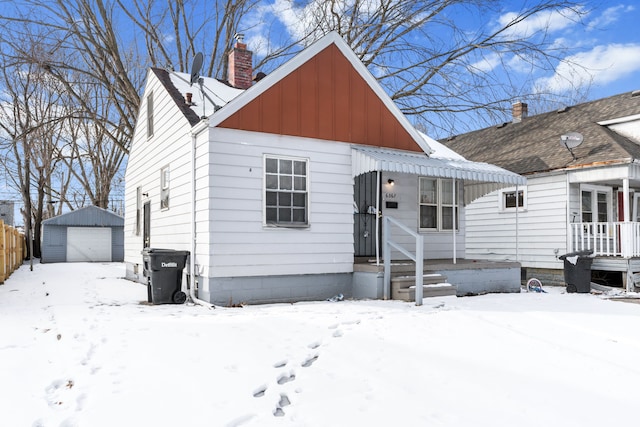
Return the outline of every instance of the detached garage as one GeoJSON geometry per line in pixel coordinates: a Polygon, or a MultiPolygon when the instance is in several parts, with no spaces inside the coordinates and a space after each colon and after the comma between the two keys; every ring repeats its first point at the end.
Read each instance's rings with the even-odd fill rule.
{"type": "Polygon", "coordinates": [[[124,258],[124,218],[104,209],[94,206],[89,206],[43,221],[42,228],[41,262],[45,263],[64,262],[122,262],[124,258]]]}

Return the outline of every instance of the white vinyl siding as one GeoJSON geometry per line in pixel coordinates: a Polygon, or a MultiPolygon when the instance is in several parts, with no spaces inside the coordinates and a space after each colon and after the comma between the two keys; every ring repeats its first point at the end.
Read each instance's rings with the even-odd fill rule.
{"type": "Polygon", "coordinates": [[[347,144],[223,129],[212,129],[210,141],[198,140],[197,158],[204,160],[203,153],[209,149],[208,165],[200,164],[197,170],[197,228],[198,253],[210,253],[209,270],[202,274],[211,277],[232,277],[274,275],[336,273],[352,272],[353,267],[353,181],[351,175],[351,147],[347,144]],[[264,227],[264,157],[306,159],[308,179],[308,226],[301,228],[277,227],[264,227]],[[206,199],[208,209],[204,208],[206,199]]]}
{"type": "MultiPolygon", "coordinates": [[[[164,89],[153,73],[149,71],[145,93],[153,92],[155,129],[152,138],[147,139],[147,128],[148,122],[145,118],[147,96],[143,96],[140,108],[142,120],[138,120],[132,143],[125,176],[126,183],[125,198],[126,212],[136,212],[138,201],[138,186],[145,202],[149,200],[151,208],[151,247],[168,248],[190,250],[190,239],[190,219],[190,148],[191,138],[188,131],[191,127],[182,113],[178,111],[174,101],[164,89]],[[161,181],[158,175],[160,170],[167,165],[167,153],[171,153],[171,209],[161,210],[161,181]]],[[[125,262],[141,265],[142,259],[143,239],[142,232],[136,234],[136,215],[126,215],[125,220],[125,262]]]]}
{"type": "Polygon", "coordinates": [[[466,209],[466,258],[516,261],[516,221],[518,225],[518,259],[523,267],[546,268],[562,268],[562,262],[556,258],[566,252],[567,244],[567,183],[565,174],[554,174],[537,177],[529,177],[526,189],[526,211],[519,211],[516,219],[515,209],[500,210],[499,191],[494,192],[471,203],[466,209]]]}

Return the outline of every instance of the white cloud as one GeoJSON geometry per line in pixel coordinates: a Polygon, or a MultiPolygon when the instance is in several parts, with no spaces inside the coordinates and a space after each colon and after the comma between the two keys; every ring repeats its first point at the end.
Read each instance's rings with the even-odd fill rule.
{"type": "Polygon", "coordinates": [[[495,53],[488,54],[478,61],[469,65],[470,72],[477,72],[475,71],[486,72],[491,72],[501,64],[501,58],[499,54],[495,53]]]}
{"type": "Polygon", "coordinates": [[[304,18],[309,16],[309,14],[305,13],[305,9],[308,8],[313,7],[313,1],[305,7],[296,8],[293,3],[287,0],[276,0],[271,7],[271,11],[280,21],[285,27],[289,33],[297,39],[301,39],[305,34],[305,30],[307,27],[308,21],[304,18]]]}
{"type": "Polygon", "coordinates": [[[564,59],[558,66],[554,75],[550,77],[541,78],[536,81],[536,87],[543,91],[562,92],[573,88],[591,84],[604,85],[611,83],[619,79],[626,77],[635,72],[640,72],[640,43],[634,44],[615,44],[596,46],[592,50],[572,55],[564,59]]]}
{"type": "MultiPolygon", "coordinates": [[[[515,24],[502,34],[509,38],[530,38],[535,34],[541,32],[547,32],[551,33],[563,30],[574,25],[578,22],[579,14],[582,10],[575,11],[571,9],[564,9],[560,11],[543,11],[515,24]]],[[[519,17],[518,12],[509,12],[500,16],[498,22],[501,27],[508,25],[519,17]]]]}
{"type": "Polygon", "coordinates": [[[617,21],[623,13],[627,13],[631,12],[636,9],[632,6],[619,5],[608,8],[599,16],[590,21],[587,26],[587,29],[590,30],[601,28],[606,26],[617,21]]]}

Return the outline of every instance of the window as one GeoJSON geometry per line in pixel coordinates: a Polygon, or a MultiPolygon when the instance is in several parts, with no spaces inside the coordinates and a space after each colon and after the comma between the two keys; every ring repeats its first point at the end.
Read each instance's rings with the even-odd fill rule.
{"type": "Polygon", "coordinates": [[[499,190],[499,207],[501,211],[514,211],[517,206],[520,211],[526,210],[527,206],[527,195],[526,189],[518,189],[516,195],[516,191],[515,187],[510,189],[499,190]]]}
{"type": "Polygon", "coordinates": [[[584,185],[581,188],[581,216],[582,222],[608,222],[612,216],[612,189],[608,187],[584,185]]]}
{"type": "Polygon", "coordinates": [[[269,225],[292,226],[308,226],[308,160],[304,159],[265,156],[264,174],[265,198],[265,223],[269,225]]]}
{"type": "Polygon", "coordinates": [[[459,225],[458,216],[458,203],[459,187],[456,183],[455,200],[454,199],[454,180],[421,177],[419,180],[419,207],[420,213],[419,224],[420,230],[449,230],[458,229],[459,225]]]}
{"type": "Polygon", "coordinates": [[[165,167],[161,169],[161,209],[169,209],[169,197],[170,179],[169,166],[165,166],[165,167]]]}
{"type": "Polygon", "coordinates": [[[137,187],[136,190],[136,216],[135,231],[135,235],[138,236],[140,235],[141,227],[141,215],[142,203],[141,205],[142,197],[142,191],[141,187],[137,187]]]}
{"type": "Polygon", "coordinates": [[[153,92],[151,92],[147,97],[147,137],[149,138],[153,136],[154,130],[154,117],[153,92]]]}

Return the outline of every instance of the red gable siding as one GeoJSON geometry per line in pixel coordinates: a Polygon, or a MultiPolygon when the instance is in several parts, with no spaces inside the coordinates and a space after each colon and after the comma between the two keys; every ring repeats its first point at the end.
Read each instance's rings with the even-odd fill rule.
{"type": "Polygon", "coordinates": [[[332,44],[218,125],[221,127],[252,131],[339,141],[422,152],[411,136],[402,126],[334,44],[332,44]]]}

